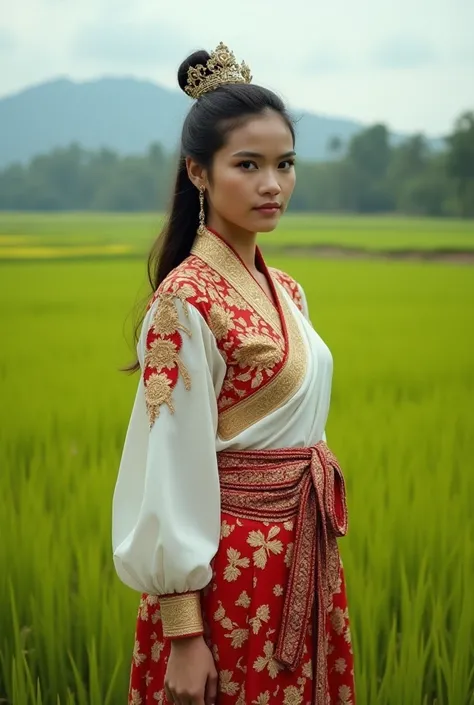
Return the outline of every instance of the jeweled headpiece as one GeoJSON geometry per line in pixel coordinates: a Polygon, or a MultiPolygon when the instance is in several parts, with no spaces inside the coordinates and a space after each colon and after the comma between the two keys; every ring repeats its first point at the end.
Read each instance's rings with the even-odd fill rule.
{"type": "Polygon", "coordinates": [[[216,89],[222,85],[235,84],[250,83],[252,79],[250,69],[245,62],[238,64],[232,51],[221,42],[215,50],[210,55],[210,57],[205,66],[201,64],[189,68],[187,82],[185,92],[194,99],[197,99],[206,93],[216,89]]]}

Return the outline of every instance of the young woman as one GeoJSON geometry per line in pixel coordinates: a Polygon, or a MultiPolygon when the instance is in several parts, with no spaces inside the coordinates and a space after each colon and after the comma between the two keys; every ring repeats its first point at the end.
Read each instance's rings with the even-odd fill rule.
{"type": "Polygon", "coordinates": [[[256,234],[273,231],[287,206],[295,184],[294,128],[283,104],[274,93],[252,84],[249,70],[222,43],[211,55],[197,51],[178,69],[179,84],[195,101],[185,121],[173,205],[156,257],[151,258],[153,292],[137,345],[140,380],[125,443],[113,504],[113,546],[116,571],[123,582],[141,593],[129,694],[129,705],[153,705],[168,702],[180,705],[354,705],[353,664],[345,589],[336,538],[345,534],[347,521],[343,478],[339,465],[325,443],[325,426],[329,408],[332,371],[332,354],[310,324],[303,289],[288,275],[267,266],[256,244],[256,234]]]}

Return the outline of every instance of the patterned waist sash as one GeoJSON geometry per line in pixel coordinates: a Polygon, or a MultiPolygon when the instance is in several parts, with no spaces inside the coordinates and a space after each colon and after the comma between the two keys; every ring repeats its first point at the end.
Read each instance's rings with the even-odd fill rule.
{"type": "Polygon", "coordinates": [[[289,448],[274,450],[225,451],[218,454],[222,510],[238,517],[267,521],[282,522],[296,517],[294,549],[289,575],[275,657],[282,664],[292,670],[300,664],[303,654],[305,636],[314,606],[317,620],[317,632],[315,678],[315,704],[324,703],[328,687],[326,661],[327,656],[326,617],[333,593],[338,585],[340,563],[336,538],[347,534],[347,513],[344,478],[337,460],[323,441],[310,448],[289,448]]]}

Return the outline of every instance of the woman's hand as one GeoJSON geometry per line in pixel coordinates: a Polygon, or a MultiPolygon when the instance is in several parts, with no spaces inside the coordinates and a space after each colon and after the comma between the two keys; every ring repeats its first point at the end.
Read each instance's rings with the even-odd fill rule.
{"type": "Polygon", "coordinates": [[[165,686],[166,696],[169,702],[175,705],[215,705],[217,693],[217,673],[212,655],[203,636],[180,639],[173,639],[165,679],[165,686]]]}

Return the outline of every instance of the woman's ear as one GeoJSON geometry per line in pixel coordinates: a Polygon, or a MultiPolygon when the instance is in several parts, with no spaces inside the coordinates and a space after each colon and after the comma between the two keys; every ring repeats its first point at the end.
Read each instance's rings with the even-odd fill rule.
{"type": "Polygon", "coordinates": [[[186,157],[186,165],[188,176],[190,180],[196,187],[199,190],[202,186],[207,187],[207,178],[206,169],[199,164],[190,157],[186,157]]]}

